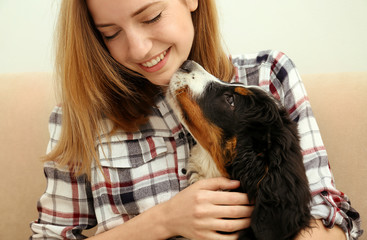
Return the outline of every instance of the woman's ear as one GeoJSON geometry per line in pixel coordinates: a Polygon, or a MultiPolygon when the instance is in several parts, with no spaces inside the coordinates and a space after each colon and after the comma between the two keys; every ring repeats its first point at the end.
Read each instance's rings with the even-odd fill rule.
{"type": "Polygon", "coordinates": [[[187,6],[188,6],[190,11],[192,12],[196,11],[196,10],[198,7],[198,1],[200,0],[186,0],[187,6]]]}

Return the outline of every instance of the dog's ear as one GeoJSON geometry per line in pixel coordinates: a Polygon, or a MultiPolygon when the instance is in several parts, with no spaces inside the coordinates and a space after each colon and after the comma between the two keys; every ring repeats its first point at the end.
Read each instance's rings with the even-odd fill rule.
{"type": "Polygon", "coordinates": [[[250,201],[254,201],[256,197],[257,193],[257,188],[262,178],[266,175],[267,167],[267,162],[264,158],[264,154],[258,153],[254,150],[253,143],[253,139],[249,135],[245,136],[241,136],[241,138],[237,139],[236,151],[237,153],[234,159],[231,163],[227,168],[227,170],[233,180],[234,179],[241,181],[241,191],[247,193],[250,201]]]}
{"type": "Polygon", "coordinates": [[[258,186],[255,209],[253,213],[252,223],[252,227],[258,239],[267,239],[271,240],[288,239],[293,239],[300,230],[308,226],[311,219],[309,208],[309,204],[311,200],[311,196],[303,163],[303,159],[298,142],[296,127],[297,126],[288,119],[284,123],[283,128],[271,131],[271,146],[267,153],[268,169],[267,173],[258,186]]]}
{"type": "MultiPolygon", "coordinates": [[[[247,193],[250,202],[255,202],[255,208],[252,214],[251,224],[251,228],[241,231],[239,239],[281,239],[276,237],[281,234],[278,234],[273,238],[274,228],[277,232],[277,229],[272,226],[273,217],[270,216],[275,213],[268,211],[273,202],[279,202],[279,200],[274,200],[274,195],[278,195],[271,189],[275,186],[265,186],[264,181],[268,182],[274,179],[268,175],[268,162],[263,153],[257,153],[252,146],[253,140],[249,137],[241,137],[238,141],[237,147],[238,153],[235,159],[232,163],[229,169],[232,178],[241,181],[241,187],[240,191],[247,193]]],[[[277,182],[276,178],[273,182],[277,182]]],[[[274,191],[278,191],[275,188],[274,191]]]]}

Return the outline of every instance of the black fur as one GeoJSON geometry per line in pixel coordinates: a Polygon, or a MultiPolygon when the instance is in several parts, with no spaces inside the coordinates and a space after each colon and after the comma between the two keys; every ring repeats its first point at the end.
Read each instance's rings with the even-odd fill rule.
{"type": "Polygon", "coordinates": [[[198,102],[208,119],[224,130],[224,136],[223,147],[228,139],[237,137],[236,157],[226,168],[232,179],[240,180],[242,188],[238,190],[248,194],[249,200],[255,202],[255,208],[252,215],[251,228],[242,231],[239,239],[244,240],[254,239],[263,240],[284,240],[293,239],[299,231],[309,226],[311,218],[309,207],[311,196],[303,162],[296,123],[291,120],[285,108],[278,104],[274,98],[259,88],[249,88],[250,94],[242,95],[235,92],[235,86],[218,84],[214,82],[209,85],[202,97],[198,102]]]}

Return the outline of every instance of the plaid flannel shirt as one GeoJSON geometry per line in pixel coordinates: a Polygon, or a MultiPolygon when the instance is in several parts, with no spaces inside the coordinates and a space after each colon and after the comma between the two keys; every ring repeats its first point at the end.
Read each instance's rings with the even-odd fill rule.
{"type": "MultiPolygon", "coordinates": [[[[97,226],[97,234],[123,223],[153,206],[168,200],[188,185],[185,168],[193,141],[191,136],[181,125],[167,104],[163,96],[159,96],[148,123],[142,126],[139,131],[133,133],[117,132],[111,139],[111,148],[108,147],[107,138],[103,138],[97,145],[104,174],[110,182],[106,182],[98,167],[93,166],[90,181],[84,176],[76,177],[71,173],[56,166],[54,162],[45,163],[44,169],[48,184],[45,192],[41,197],[38,203],[39,219],[30,225],[33,232],[31,239],[83,239],[82,230],[97,226]]],[[[322,219],[327,228],[338,224],[345,232],[348,239],[356,239],[361,235],[359,214],[351,207],[348,197],[335,188],[332,174],[329,167],[326,151],[304,87],[292,61],[284,53],[273,51],[266,51],[254,54],[233,56],[232,61],[236,68],[236,74],[232,81],[242,82],[248,85],[257,85],[270,92],[287,108],[292,119],[298,123],[306,171],[312,193],[311,214],[318,219],[322,219]]],[[[49,126],[51,139],[48,148],[48,152],[54,147],[60,137],[62,113],[61,107],[56,107],[51,114],[49,126]]],[[[111,125],[106,119],[104,125],[111,125]]]]}

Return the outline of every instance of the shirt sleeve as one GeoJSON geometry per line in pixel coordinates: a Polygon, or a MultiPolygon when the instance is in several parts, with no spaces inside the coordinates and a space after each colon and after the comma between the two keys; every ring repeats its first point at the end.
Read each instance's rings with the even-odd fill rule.
{"type": "MultiPolygon", "coordinates": [[[[59,168],[54,162],[46,162],[44,166],[44,171],[47,182],[46,190],[38,202],[37,208],[39,213],[39,217],[37,221],[31,223],[31,230],[34,232],[30,239],[82,239],[87,238],[82,235],[82,230],[91,228],[96,225],[91,187],[90,183],[85,175],[76,177],[66,169],[59,168]]],[[[61,126],[61,109],[57,106],[52,113],[50,119],[49,128],[51,137],[48,148],[49,152],[58,140],[61,126]]]]}
{"type": "Polygon", "coordinates": [[[340,226],[346,234],[348,240],[353,240],[358,238],[362,233],[360,226],[360,217],[357,211],[352,208],[348,197],[343,193],[336,189],[334,183],[334,179],[329,164],[326,150],[323,143],[317,123],[313,114],[305,88],[297,71],[294,64],[287,56],[280,52],[272,52],[273,59],[270,69],[271,79],[269,88],[273,95],[281,100],[283,104],[288,110],[292,119],[298,123],[298,128],[301,139],[301,146],[303,153],[306,172],[312,194],[311,213],[316,219],[322,219],[325,226],[331,228],[335,225],[340,226]]]}

